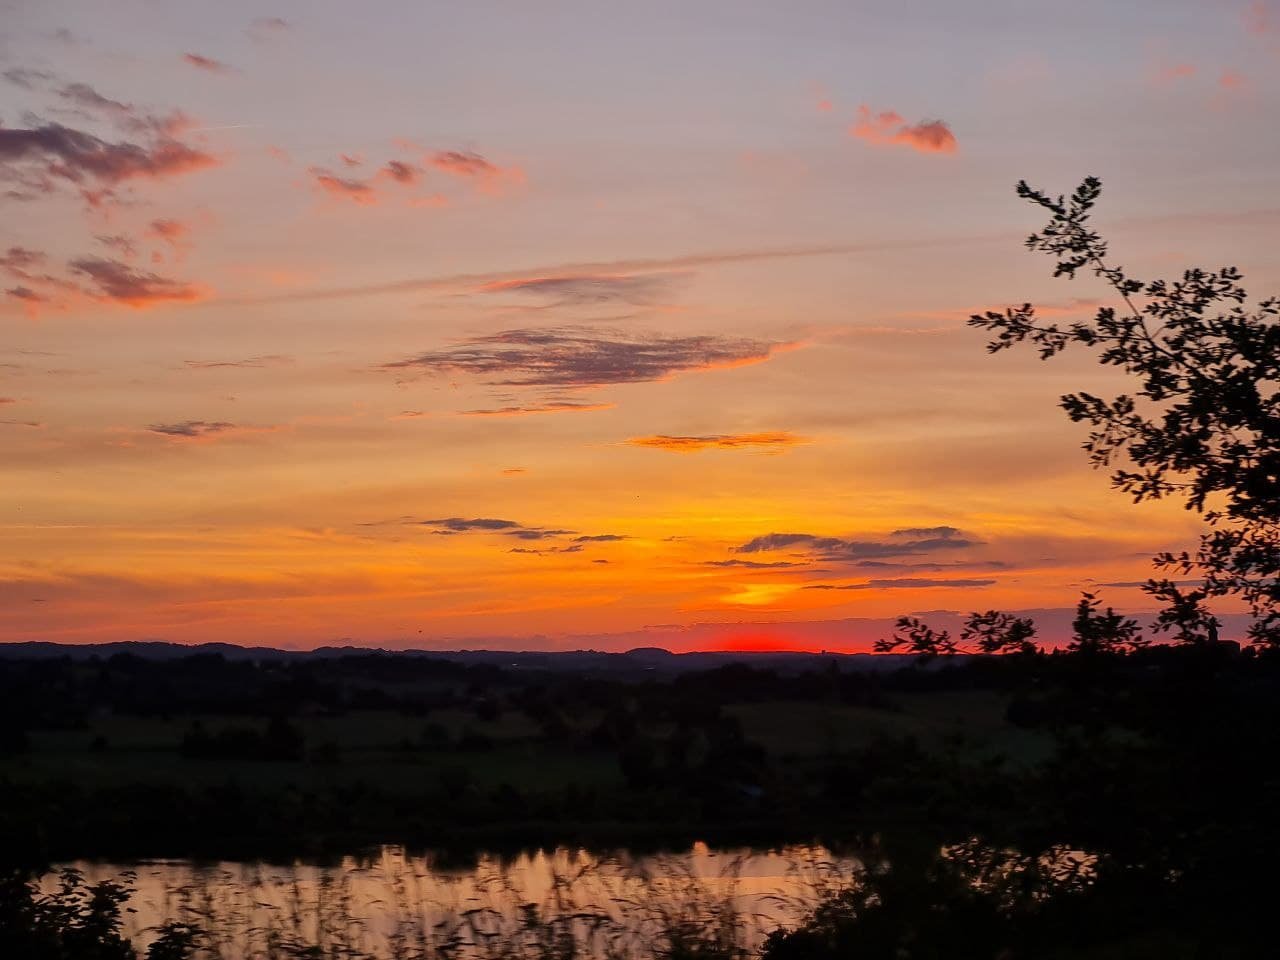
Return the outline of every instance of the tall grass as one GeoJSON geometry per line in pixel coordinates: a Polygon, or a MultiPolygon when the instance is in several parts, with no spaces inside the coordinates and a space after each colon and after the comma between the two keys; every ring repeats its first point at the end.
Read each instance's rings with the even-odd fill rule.
{"type": "Polygon", "coordinates": [[[856,865],[812,848],[784,850],[785,876],[768,891],[752,876],[750,855],[713,857],[703,848],[686,855],[634,859],[559,852],[505,861],[483,857],[473,872],[453,872],[390,848],[367,860],[350,859],[334,870],[299,865],[288,871],[265,866],[172,867],[144,877],[142,911],[149,919],[134,941],[143,949],[158,937],[186,944],[186,955],[201,960],[544,960],[742,960],[755,954],[771,929],[800,920],[817,900],[850,882],[856,865]],[[182,882],[157,883],[166,875],[182,882]]]}

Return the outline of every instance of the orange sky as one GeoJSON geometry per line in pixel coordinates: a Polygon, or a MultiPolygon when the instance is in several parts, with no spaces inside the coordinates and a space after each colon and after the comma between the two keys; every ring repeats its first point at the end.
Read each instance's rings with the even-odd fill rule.
{"type": "Polygon", "coordinates": [[[1090,469],[1055,399],[1067,390],[1120,388],[1081,357],[987,356],[968,314],[1030,299],[1060,318],[1087,317],[1106,292],[1089,278],[1067,283],[1019,245],[1040,219],[1012,195],[1018,177],[1057,191],[1094,172],[1107,186],[1099,219],[1118,261],[1142,278],[1234,262],[1258,295],[1275,289],[1280,51],[1280,5],[1183,2],[955,5],[938,2],[652,4],[643,10],[586,3],[511,5],[177,3],[0,2],[0,290],[0,640],[168,639],[308,646],[340,642],[395,646],[708,646],[864,648],[886,618],[918,610],[1063,609],[1091,585],[1120,608],[1140,608],[1150,552],[1193,543],[1195,519],[1172,504],[1134,507],[1090,469]]]}

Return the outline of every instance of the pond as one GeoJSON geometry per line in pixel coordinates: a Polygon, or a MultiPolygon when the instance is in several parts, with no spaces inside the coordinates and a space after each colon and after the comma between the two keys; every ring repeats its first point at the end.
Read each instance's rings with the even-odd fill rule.
{"type": "Polygon", "coordinates": [[[597,852],[566,848],[508,856],[480,855],[467,864],[389,846],[328,865],[169,861],[134,864],[70,863],[93,881],[133,873],[135,893],[125,927],[139,948],[148,944],[157,925],[169,919],[192,921],[211,934],[207,955],[237,960],[297,955],[299,950],[318,945],[338,956],[388,958],[446,955],[489,957],[549,955],[551,945],[575,942],[579,957],[647,957],[675,937],[694,933],[754,949],[771,930],[799,922],[821,896],[849,884],[859,861],[816,846],[791,846],[778,849],[715,849],[697,843],[682,852],[634,855],[624,850],[597,852]]]}

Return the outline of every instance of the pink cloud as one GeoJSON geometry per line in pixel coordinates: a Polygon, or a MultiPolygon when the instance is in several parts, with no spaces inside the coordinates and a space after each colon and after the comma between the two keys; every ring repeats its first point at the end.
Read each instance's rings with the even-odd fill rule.
{"type": "Polygon", "coordinates": [[[481,155],[471,151],[437,151],[427,156],[427,163],[448,175],[469,181],[483,192],[494,193],[499,192],[504,182],[517,184],[525,182],[525,175],[522,169],[514,166],[505,168],[497,166],[481,155]]]}
{"type": "Polygon", "coordinates": [[[69,265],[71,271],[87,277],[95,289],[89,294],[96,298],[141,309],[165,302],[190,302],[203,299],[208,292],[197,285],[135,270],[122,262],[104,258],[86,257],[72,261],[69,265]]]}
{"type": "Polygon", "coordinates": [[[414,185],[422,178],[424,171],[415,165],[396,160],[390,160],[380,171],[381,175],[403,185],[414,185]]]}
{"type": "Polygon", "coordinates": [[[414,197],[409,202],[409,206],[417,208],[442,208],[448,206],[448,199],[443,195],[439,193],[427,196],[414,197]]]}
{"type": "Polygon", "coordinates": [[[1181,62],[1177,63],[1158,65],[1154,70],[1152,78],[1155,83],[1160,86],[1167,86],[1175,84],[1180,80],[1194,78],[1197,74],[1199,69],[1193,64],[1181,62]]]}
{"type": "Polygon", "coordinates": [[[904,146],[922,153],[955,153],[958,149],[957,140],[947,124],[940,120],[908,124],[901,115],[893,111],[874,113],[867,105],[861,105],[858,112],[858,119],[850,129],[850,135],[874,144],[890,146],[904,146]]]}
{"type": "Polygon", "coordinates": [[[1231,70],[1225,70],[1220,76],[1218,82],[1219,87],[1225,91],[1236,91],[1244,89],[1248,86],[1248,78],[1242,74],[1231,70]]]}
{"type": "Polygon", "coordinates": [[[234,72],[230,66],[220,61],[196,53],[188,52],[183,54],[182,59],[188,64],[204,71],[219,74],[226,74],[234,72]]]}
{"type": "Polygon", "coordinates": [[[322,168],[313,167],[309,171],[317,185],[328,194],[336,198],[348,200],[363,205],[373,205],[377,203],[377,193],[368,182],[356,179],[339,177],[322,168]]]}
{"type": "Polygon", "coordinates": [[[1247,32],[1258,37],[1272,32],[1274,26],[1268,4],[1263,0],[1254,0],[1244,12],[1245,25],[1247,32]]]}
{"type": "Polygon", "coordinates": [[[174,219],[157,219],[152,221],[147,232],[148,236],[162,241],[175,247],[181,244],[183,240],[189,236],[190,225],[174,219]]]}
{"type": "Polygon", "coordinates": [[[199,149],[166,137],[148,145],[105,141],[93,135],[54,123],[26,129],[0,127],[0,170],[25,183],[32,173],[82,184],[87,178],[109,188],[130,180],[141,179],[159,180],[182,175],[218,165],[217,158],[199,149]]]}

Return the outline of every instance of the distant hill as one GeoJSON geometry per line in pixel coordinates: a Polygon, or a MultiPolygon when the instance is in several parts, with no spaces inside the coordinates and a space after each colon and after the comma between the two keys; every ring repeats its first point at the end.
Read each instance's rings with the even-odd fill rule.
{"type": "Polygon", "coordinates": [[[330,659],[348,656],[424,657],[471,665],[490,665],[513,670],[600,673],[677,673],[706,670],[737,663],[784,672],[797,672],[814,668],[817,663],[837,661],[843,670],[876,671],[898,669],[913,658],[903,655],[885,655],[775,651],[728,652],[718,651],[675,653],[660,647],[642,647],[618,653],[584,650],[567,651],[429,650],[425,649],[391,650],[349,646],[327,646],[308,651],[219,643],[188,645],[159,641],[136,641],[82,644],[31,641],[0,643],[0,660],[31,660],[67,658],[74,660],[106,659],[120,654],[151,660],[170,660],[203,655],[218,655],[228,660],[272,661],[302,659],[330,659]]]}

